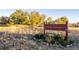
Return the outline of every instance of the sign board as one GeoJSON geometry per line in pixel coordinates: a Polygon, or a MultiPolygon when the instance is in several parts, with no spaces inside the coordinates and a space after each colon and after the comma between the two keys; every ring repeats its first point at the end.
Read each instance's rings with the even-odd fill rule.
{"type": "Polygon", "coordinates": [[[68,22],[67,20],[66,24],[45,24],[44,22],[44,33],[45,35],[45,30],[52,30],[61,31],[65,31],[66,35],[65,38],[68,39],[68,22]]]}

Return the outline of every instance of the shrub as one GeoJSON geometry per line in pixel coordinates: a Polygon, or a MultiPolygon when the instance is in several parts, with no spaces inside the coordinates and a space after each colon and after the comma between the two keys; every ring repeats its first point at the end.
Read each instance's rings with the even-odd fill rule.
{"type": "Polygon", "coordinates": [[[48,35],[47,43],[48,42],[50,44],[54,44],[55,42],[55,41],[52,35],[48,35]]]}
{"type": "Polygon", "coordinates": [[[50,34],[52,35],[48,34],[49,35],[43,34],[35,34],[32,39],[36,41],[37,42],[46,42],[50,44],[59,44],[65,47],[68,45],[74,44],[73,43],[73,41],[71,40],[65,40],[64,36],[60,34],[50,34]]]}
{"type": "Polygon", "coordinates": [[[64,41],[64,36],[60,34],[54,34],[53,37],[55,41],[60,43],[64,41]]]}
{"type": "Polygon", "coordinates": [[[55,42],[59,43],[57,44],[62,44],[60,45],[67,47],[65,46],[69,45],[73,44],[73,41],[71,40],[65,40],[64,36],[60,34],[54,34],[53,37],[55,42]]]}
{"type": "Polygon", "coordinates": [[[46,43],[46,39],[47,35],[43,34],[38,33],[40,34],[35,34],[32,39],[36,41],[40,41],[38,42],[42,41],[45,41],[46,43]]]}

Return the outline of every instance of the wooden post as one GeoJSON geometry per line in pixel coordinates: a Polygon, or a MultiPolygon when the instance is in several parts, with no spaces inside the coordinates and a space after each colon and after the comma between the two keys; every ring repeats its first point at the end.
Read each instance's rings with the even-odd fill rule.
{"type": "Polygon", "coordinates": [[[66,21],[67,29],[66,28],[66,33],[65,40],[68,40],[68,21],[66,21]]]}
{"type": "Polygon", "coordinates": [[[44,35],[45,33],[45,21],[44,23],[44,35]]]}

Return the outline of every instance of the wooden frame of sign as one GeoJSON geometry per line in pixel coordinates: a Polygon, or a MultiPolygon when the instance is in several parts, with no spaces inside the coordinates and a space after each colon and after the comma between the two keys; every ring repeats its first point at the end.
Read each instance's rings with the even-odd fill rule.
{"type": "Polygon", "coordinates": [[[61,31],[65,31],[66,35],[65,33],[65,39],[68,39],[68,21],[66,21],[66,24],[45,24],[44,22],[44,33],[45,35],[45,30],[52,30],[61,31]]]}

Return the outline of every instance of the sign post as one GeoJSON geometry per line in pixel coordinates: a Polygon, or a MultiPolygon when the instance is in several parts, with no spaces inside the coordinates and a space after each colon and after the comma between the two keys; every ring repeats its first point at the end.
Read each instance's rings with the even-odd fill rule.
{"type": "Polygon", "coordinates": [[[45,30],[54,30],[61,31],[65,31],[66,35],[65,33],[65,40],[69,39],[68,38],[68,21],[66,21],[66,24],[45,24],[45,21],[44,24],[44,33],[45,35],[45,30]]]}
{"type": "Polygon", "coordinates": [[[66,34],[65,38],[67,41],[68,37],[68,20],[66,23],[66,34]]]}

